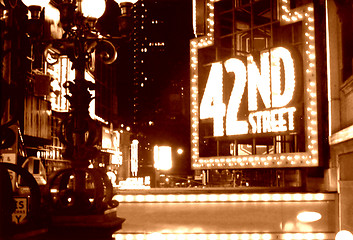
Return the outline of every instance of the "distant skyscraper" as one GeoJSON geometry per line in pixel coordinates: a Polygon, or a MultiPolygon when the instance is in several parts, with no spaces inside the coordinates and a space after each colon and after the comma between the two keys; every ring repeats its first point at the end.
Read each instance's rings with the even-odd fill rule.
{"type": "Polygon", "coordinates": [[[136,14],[135,29],[132,40],[133,44],[134,54],[133,98],[134,108],[133,106],[134,125],[139,126],[143,126],[154,120],[154,114],[160,107],[157,99],[162,95],[163,90],[168,81],[166,72],[168,56],[166,54],[167,42],[166,42],[168,22],[166,22],[166,10],[164,10],[162,4],[154,1],[141,0],[136,7],[136,14]]]}
{"type": "Polygon", "coordinates": [[[133,47],[133,79],[132,94],[130,97],[132,104],[133,127],[139,131],[146,138],[145,146],[142,145],[144,141],[140,141],[142,150],[146,150],[146,155],[141,155],[140,165],[152,167],[153,148],[152,144],[166,144],[170,145],[183,143],[188,145],[188,116],[189,54],[189,41],[192,37],[191,5],[191,1],[183,0],[141,0],[135,5],[134,16],[134,31],[131,40],[133,47]],[[183,139],[183,137],[175,135],[174,130],[179,134],[184,134],[186,140],[175,140],[178,139],[183,139]],[[180,131],[180,126],[182,126],[183,131],[180,131]]]}

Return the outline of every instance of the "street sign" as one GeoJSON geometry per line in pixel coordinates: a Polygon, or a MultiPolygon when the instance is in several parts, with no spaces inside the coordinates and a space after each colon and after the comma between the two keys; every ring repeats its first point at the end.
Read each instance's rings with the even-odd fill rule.
{"type": "Polygon", "coordinates": [[[14,199],[16,202],[16,208],[12,215],[12,221],[16,223],[16,224],[20,224],[26,217],[28,212],[28,199],[25,197],[14,197],[14,199]]]}

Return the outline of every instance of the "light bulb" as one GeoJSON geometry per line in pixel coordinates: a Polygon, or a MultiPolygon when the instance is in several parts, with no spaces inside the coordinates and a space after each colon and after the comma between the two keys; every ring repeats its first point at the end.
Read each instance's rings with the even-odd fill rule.
{"type": "Polygon", "coordinates": [[[134,4],[139,0],[115,0],[115,3],[116,1],[119,5],[123,3],[129,3],[134,4]]]}
{"type": "Polygon", "coordinates": [[[49,4],[50,0],[22,0],[22,1],[27,7],[34,6],[41,6],[42,8],[47,6],[49,4]]]}
{"type": "Polygon", "coordinates": [[[95,18],[97,19],[101,17],[105,11],[106,5],[105,0],[82,0],[81,4],[82,10],[84,17],[95,18]]]}

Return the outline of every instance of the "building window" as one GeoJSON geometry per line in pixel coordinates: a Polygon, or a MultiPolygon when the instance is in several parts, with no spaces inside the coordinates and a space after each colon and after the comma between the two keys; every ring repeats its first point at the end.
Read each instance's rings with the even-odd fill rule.
{"type": "Polygon", "coordinates": [[[353,29],[353,2],[350,0],[335,0],[338,8],[338,14],[341,22],[342,42],[342,75],[343,81],[349,80],[353,73],[352,69],[353,67],[353,48],[352,50],[353,42],[353,37],[352,33],[353,29]]]}

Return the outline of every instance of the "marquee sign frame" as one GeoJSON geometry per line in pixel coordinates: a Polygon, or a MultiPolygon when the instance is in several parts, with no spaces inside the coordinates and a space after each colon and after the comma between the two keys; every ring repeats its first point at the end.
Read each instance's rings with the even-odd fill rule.
{"type": "Polygon", "coordinates": [[[214,45],[214,5],[217,0],[207,0],[206,9],[206,14],[207,18],[206,25],[206,35],[190,40],[190,102],[191,124],[191,164],[193,169],[214,169],[237,168],[277,168],[300,167],[312,167],[319,166],[318,147],[317,94],[316,62],[315,49],[315,34],[314,7],[312,3],[293,9],[290,8],[290,0],[278,0],[278,6],[281,26],[291,24],[302,21],[303,41],[303,52],[302,56],[303,64],[303,88],[305,128],[305,152],[283,153],[257,155],[235,156],[223,156],[201,157],[199,153],[200,127],[200,100],[203,96],[199,96],[199,78],[198,73],[199,69],[198,62],[198,50],[204,48],[214,45]]]}

